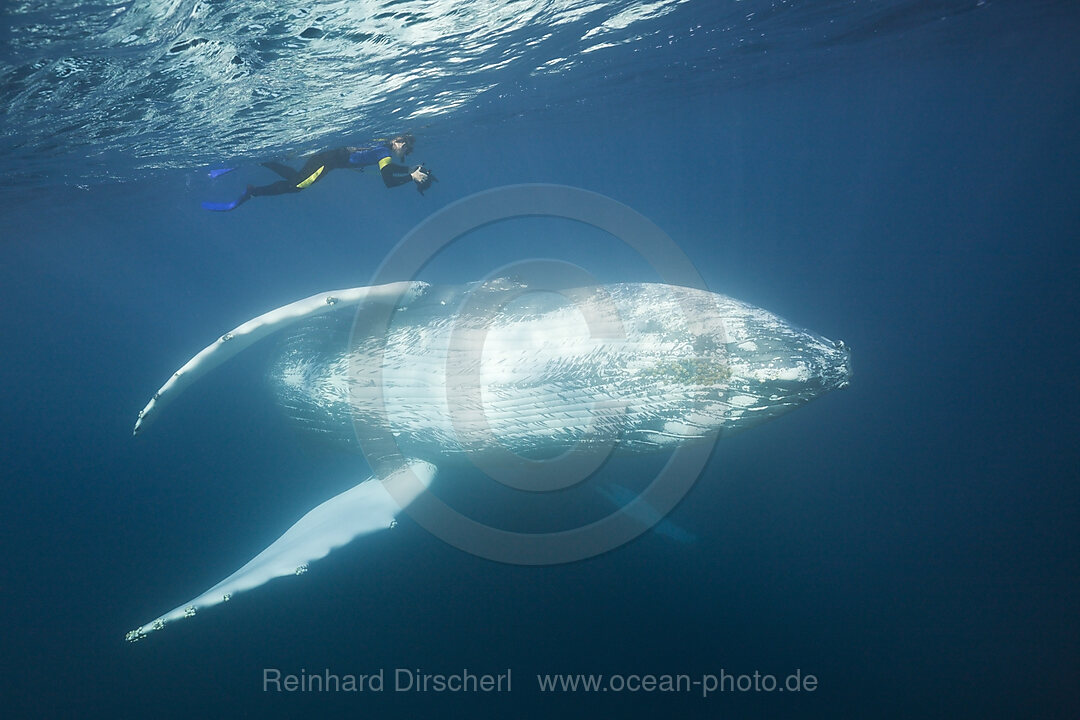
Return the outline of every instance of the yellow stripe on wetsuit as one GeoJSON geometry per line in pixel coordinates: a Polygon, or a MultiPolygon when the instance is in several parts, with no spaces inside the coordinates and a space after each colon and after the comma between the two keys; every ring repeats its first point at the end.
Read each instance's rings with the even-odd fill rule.
{"type": "Polygon", "coordinates": [[[388,165],[392,163],[392,158],[388,156],[379,161],[378,166],[380,171],[384,169],[388,165]]]}
{"type": "Polygon", "coordinates": [[[326,166],[320,166],[317,170],[308,177],[296,185],[296,189],[305,189],[316,181],[320,177],[326,166]]]}

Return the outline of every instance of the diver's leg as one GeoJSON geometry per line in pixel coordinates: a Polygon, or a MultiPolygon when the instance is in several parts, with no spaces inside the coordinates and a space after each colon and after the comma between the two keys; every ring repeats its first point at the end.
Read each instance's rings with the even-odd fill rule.
{"type": "Polygon", "coordinates": [[[203,202],[202,207],[207,210],[216,211],[230,211],[256,196],[269,196],[299,192],[299,189],[290,181],[282,180],[269,185],[257,186],[249,185],[241,196],[234,201],[221,203],[213,202],[203,202]]]}
{"type": "Polygon", "coordinates": [[[299,181],[298,175],[297,171],[286,165],[279,163],[270,161],[261,163],[261,165],[274,172],[286,180],[294,183],[299,181]]]}
{"type": "Polygon", "coordinates": [[[299,192],[292,180],[283,180],[268,185],[260,186],[249,186],[247,193],[250,196],[268,196],[285,194],[299,192]]]}

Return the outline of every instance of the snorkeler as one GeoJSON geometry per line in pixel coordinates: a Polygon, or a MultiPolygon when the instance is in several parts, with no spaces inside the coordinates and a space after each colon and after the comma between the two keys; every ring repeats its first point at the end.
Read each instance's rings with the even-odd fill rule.
{"type": "MultiPolygon", "coordinates": [[[[413,150],[414,140],[412,134],[402,134],[387,143],[370,147],[344,147],[319,152],[309,156],[300,170],[295,170],[285,164],[274,162],[263,162],[263,166],[277,173],[283,180],[264,186],[249,185],[243,194],[237,200],[225,203],[203,202],[202,208],[214,211],[231,211],[253,197],[276,195],[300,192],[322,179],[329,171],[340,168],[361,169],[368,166],[378,165],[385,187],[395,187],[412,181],[421,195],[437,178],[422,165],[411,168],[393,162],[394,155],[401,161],[413,150]]],[[[213,170],[210,177],[216,177],[229,171],[229,169],[213,170]]]]}

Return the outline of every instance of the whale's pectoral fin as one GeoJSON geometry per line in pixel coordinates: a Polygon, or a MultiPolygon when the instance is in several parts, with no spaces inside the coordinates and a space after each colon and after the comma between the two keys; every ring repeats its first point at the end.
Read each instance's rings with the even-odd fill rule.
{"type": "Polygon", "coordinates": [[[255,588],[277,577],[304,574],[310,562],[317,560],[358,537],[393,526],[397,515],[429,485],[437,469],[427,462],[414,460],[380,480],[374,476],[312,509],[268,547],[238,570],[202,594],[151,622],[127,633],[126,639],[133,642],[143,639],[152,631],[162,629],[169,621],[193,616],[198,611],[229,600],[237,593],[255,588]]]}
{"type": "Polygon", "coordinates": [[[368,322],[380,322],[383,318],[373,309],[399,307],[423,295],[428,286],[422,281],[392,283],[378,286],[352,288],[318,294],[281,307],[252,319],[224,334],[189,360],[166,381],[138,414],[132,433],[138,435],[165,405],[204,375],[261,339],[304,320],[337,310],[351,308],[366,309],[365,313],[358,312],[356,319],[357,327],[361,327],[366,317],[368,322]]]}

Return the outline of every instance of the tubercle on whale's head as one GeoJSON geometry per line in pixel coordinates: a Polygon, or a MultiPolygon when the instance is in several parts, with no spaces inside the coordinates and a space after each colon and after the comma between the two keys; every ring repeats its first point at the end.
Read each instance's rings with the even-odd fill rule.
{"type": "Polygon", "coordinates": [[[722,427],[727,430],[735,430],[753,426],[786,413],[836,389],[847,387],[852,374],[850,349],[845,343],[834,341],[793,325],[770,313],[756,309],[751,312],[741,313],[725,318],[727,329],[726,358],[731,371],[720,397],[724,407],[722,427]]]}
{"type": "Polygon", "coordinates": [[[794,355],[800,363],[805,363],[809,370],[809,375],[805,379],[805,386],[810,392],[807,400],[814,398],[834,390],[848,387],[852,376],[852,364],[850,348],[844,341],[837,341],[806,331],[799,331],[801,338],[794,355]]]}
{"type": "Polygon", "coordinates": [[[850,348],[842,339],[834,343],[835,348],[841,355],[842,361],[838,363],[838,369],[836,385],[834,387],[837,389],[843,389],[849,387],[853,372],[852,360],[850,348]]]}

